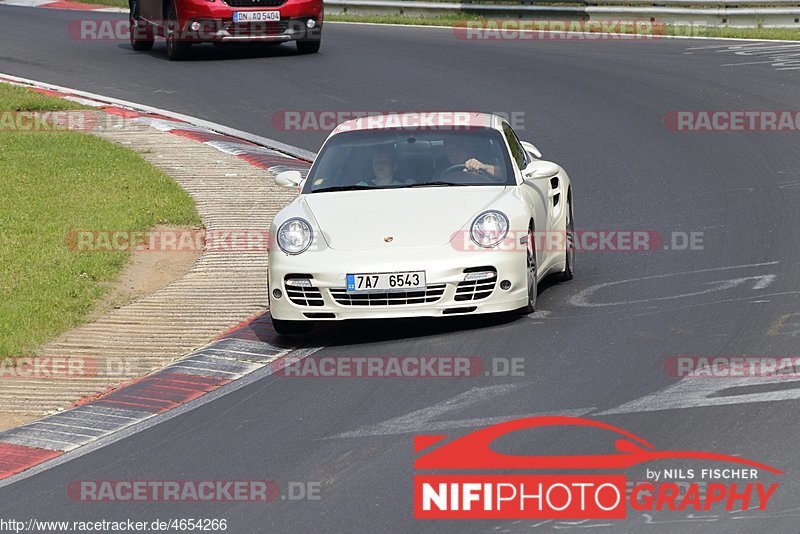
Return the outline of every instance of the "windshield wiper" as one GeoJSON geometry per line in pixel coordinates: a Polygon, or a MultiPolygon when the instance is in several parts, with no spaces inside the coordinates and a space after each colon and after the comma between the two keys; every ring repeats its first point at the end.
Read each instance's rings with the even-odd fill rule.
{"type": "Polygon", "coordinates": [[[467,184],[450,182],[442,181],[434,181],[432,182],[420,183],[403,186],[408,188],[425,187],[431,186],[435,187],[452,186],[458,186],[469,185],[467,184]]]}
{"type": "Polygon", "coordinates": [[[346,186],[336,186],[317,189],[312,190],[311,193],[327,192],[344,191],[356,190],[375,189],[375,186],[363,185],[348,185],[346,186]]]}

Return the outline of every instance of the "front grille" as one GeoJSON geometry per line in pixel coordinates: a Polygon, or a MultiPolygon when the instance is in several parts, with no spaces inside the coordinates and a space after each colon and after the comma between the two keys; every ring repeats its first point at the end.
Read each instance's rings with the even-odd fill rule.
{"type": "Polygon", "coordinates": [[[497,282],[497,276],[495,272],[493,277],[479,280],[461,281],[457,286],[454,301],[471,301],[483,299],[489,297],[493,291],[497,282]]]}
{"type": "Polygon", "coordinates": [[[330,289],[331,295],[338,304],[349,306],[386,306],[431,303],[440,300],[444,294],[445,284],[436,284],[428,286],[424,289],[390,292],[352,293],[348,293],[345,288],[334,288],[330,289]]]}
{"type": "Polygon", "coordinates": [[[250,36],[273,35],[279,35],[285,32],[288,26],[288,21],[270,21],[266,22],[227,22],[223,24],[223,28],[229,33],[234,36],[250,36]]]}
{"type": "Polygon", "coordinates": [[[289,300],[295,304],[303,306],[323,306],[324,304],[320,290],[314,287],[290,287],[286,286],[286,293],[289,300]]]}
{"type": "Polygon", "coordinates": [[[291,281],[311,280],[311,275],[290,275],[285,278],[284,283],[287,298],[293,303],[302,306],[323,306],[324,302],[319,288],[310,286],[290,285],[291,281]]]}
{"type": "Polygon", "coordinates": [[[234,7],[278,7],[283,5],[287,0],[224,0],[227,5],[234,7]]]}

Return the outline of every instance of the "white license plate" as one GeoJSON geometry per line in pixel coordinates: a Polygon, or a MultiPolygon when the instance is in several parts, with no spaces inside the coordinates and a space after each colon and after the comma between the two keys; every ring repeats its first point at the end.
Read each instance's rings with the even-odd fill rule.
{"type": "Polygon", "coordinates": [[[280,21],[280,11],[276,10],[270,11],[254,11],[234,12],[233,17],[233,22],[253,22],[276,21],[280,21]]]}
{"type": "Polygon", "coordinates": [[[413,271],[411,272],[377,273],[351,274],[347,274],[346,277],[347,292],[355,293],[359,292],[382,291],[399,291],[417,288],[424,288],[426,284],[425,277],[425,271],[413,271]]]}

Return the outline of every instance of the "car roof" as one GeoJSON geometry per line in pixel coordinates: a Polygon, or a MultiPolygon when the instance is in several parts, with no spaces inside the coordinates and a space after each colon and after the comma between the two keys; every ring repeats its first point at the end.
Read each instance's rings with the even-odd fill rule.
{"type": "Polygon", "coordinates": [[[430,128],[454,126],[459,127],[492,128],[498,130],[501,118],[496,115],[488,113],[461,111],[440,111],[436,112],[412,112],[371,115],[348,120],[338,125],[330,134],[334,135],[346,131],[374,130],[404,128],[412,129],[418,126],[422,128],[430,128]]]}

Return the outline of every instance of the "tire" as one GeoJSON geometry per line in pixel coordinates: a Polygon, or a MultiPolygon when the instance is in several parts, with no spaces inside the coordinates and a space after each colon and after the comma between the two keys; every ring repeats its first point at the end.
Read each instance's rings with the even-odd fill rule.
{"type": "Polygon", "coordinates": [[[529,228],[527,252],[526,255],[526,269],[527,279],[528,301],[524,309],[524,313],[529,314],[535,311],[536,302],[538,294],[538,283],[536,259],[536,248],[532,228],[529,228]]]}
{"type": "Polygon", "coordinates": [[[301,321],[281,320],[272,318],[272,324],[275,331],[281,335],[301,335],[310,333],[313,329],[314,325],[313,321],[301,321]]]}
{"type": "Polygon", "coordinates": [[[191,43],[185,41],[180,38],[182,33],[179,22],[174,0],[169,5],[167,17],[166,40],[166,49],[168,59],[172,61],[179,61],[187,58],[191,47],[191,43]]]}
{"type": "Polygon", "coordinates": [[[559,275],[558,280],[562,282],[572,280],[574,276],[575,252],[575,237],[573,211],[571,197],[571,192],[568,194],[567,207],[566,238],[566,253],[565,270],[559,275]]]}
{"type": "Polygon", "coordinates": [[[140,10],[138,0],[131,0],[130,5],[130,12],[129,16],[130,26],[130,42],[133,49],[137,51],[146,51],[151,50],[154,44],[154,34],[152,29],[149,25],[139,20],[140,10]],[[147,26],[140,26],[140,24],[145,25],[147,26]]]}
{"type": "Polygon", "coordinates": [[[295,41],[299,54],[311,54],[316,53],[319,51],[321,44],[321,37],[316,39],[304,39],[295,41]]]}

